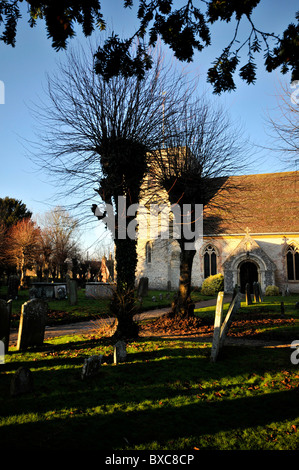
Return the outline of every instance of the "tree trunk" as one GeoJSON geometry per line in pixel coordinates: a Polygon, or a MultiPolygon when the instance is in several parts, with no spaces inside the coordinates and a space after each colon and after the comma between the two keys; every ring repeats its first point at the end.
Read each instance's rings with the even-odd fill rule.
{"type": "Polygon", "coordinates": [[[176,299],[175,300],[172,305],[172,316],[189,317],[194,316],[194,304],[191,299],[191,280],[193,260],[196,252],[195,250],[185,250],[182,243],[181,245],[180,272],[179,287],[176,299]]]}
{"type": "Polygon", "coordinates": [[[115,339],[125,339],[138,337],[138,324],[132,319],[137,312],[137,308],[135,302],[134,292],[135,282],[135,273],[137,262],[137,258],[136,241],[129,238],[123,239],[118,239],[116,236],[115,243],[116,250],[115,254],[117,277],[116,291],[113,296],[110,306],[110,313],[117,318],[117,329],[114,335],[115,339]]]}

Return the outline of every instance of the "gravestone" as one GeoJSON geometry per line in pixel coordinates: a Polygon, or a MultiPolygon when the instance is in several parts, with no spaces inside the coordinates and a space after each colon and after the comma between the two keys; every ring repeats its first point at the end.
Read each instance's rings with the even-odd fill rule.
{"type": "Polygon", "coordinates": [[[30,392],[33,390],[33,378],[32,373],[29,368],[24,367],[20,367],[15,373],[12,378],[11,380],[10,387],[10,392],[11,396],[15,396],[30,392]]]}
{"type": "Polygon", "coordinates": [[[127,354],[126,350],[126,346],[125,342],[120,340],[114,346],[114,363],[117,364],[120,362],[124,362],[126,360],[127,354]]]}
{"type": "Polygon", "coordinates": [[[67,294],[67,292],[66,285],[61,285],[59,286],[54,286],[54,295],[55,299],[62,300],[66,298],[67,294]]]}
{"type": "Polygon", "coordinates": [[[245,287],[245,291],[246,305],[251,305],[252,303],[251,292],[250,285],[248,282],[245,287]]]}
{"type": "Polygon", "coordinates": [[[10,326],[11,317],[12,305],[12,299],[7,302],[1,299],[0,300],[0,340],[4,342],[5,348],[5,353],[9,352],[8,351],[9,346],[10,326]]]}
{"type": "Polygon", "coordinates": [[[23,350],[29,347],[34,347],[43,345],[48,308],[48,304],[41,299],[31,299],[22,305],[21,315],[18,336],[17,346],[17,350],[23,350]]]}
{"type": "Polygon", "coordinates": [[[263,302],[262,290],[261,286],[259,282],[257,282],[258,292],[259,298],[261,303],[262,302],[263,302]]]}
{"type": "Polygon", "coordinates": [[[94,355],[84,360],[84,363],[81,372],[81,379],[83,380],[89,377],[95,376],[95,375],[99,374],[102,360],[103,356],[101,355],[94,355]]]}
{"type": "Polygon", "coordinates": [[[18,295],[18,291],[20,283],[20,280],[18,276],[16,275],[10,275],[8,281],[8,300],[10,299],[14,300],[17,299],[18,295]]]}
{"type": "Polygon", "coordinates": [[[258,282],[254,282],[253,285],[254,302],[258,303],[262,301],[261,295],[261,291],[260,284],[258,282]]]}
{"type": "Polygon", "coordinates": [[[69,287],[68,294],[69,304],[72,305],[72,306],[77,304],[77,284],[76,280],[70,280],[68,286],[69,287]]]}
{"type": "Polygon", "coordinates": [[[138,286],[137,293],[138,297],[143,297],[147,295],[148,293],[148,278],[146,277],[141,277],[138,286]]]}
{"type": "Polygon", "coordinates": [[[155,302],[156,302],[156,297],[154,296],[152,296],[152,301],[155,302]]]}
{"type": "Polygon", "coordinates": [[[162,300],[163,300],[163,294],[159,294],[159,299],[162,300]]]}

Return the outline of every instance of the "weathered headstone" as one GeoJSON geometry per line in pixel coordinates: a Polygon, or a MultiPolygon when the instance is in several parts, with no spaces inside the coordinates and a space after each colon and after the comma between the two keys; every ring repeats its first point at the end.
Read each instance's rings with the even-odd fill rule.
{"type": "Polygon", "coordinates": [[[38,289],[35,287],[31,287],[33,288],[29,289],[29,298],[32,299],[38,298],[38,289]]]}
{"type": "Polygon", "coordinates": [[[54,297],[59,300],[61,300],[65,299],[67,294],[66,290],[66,286],[60,285],[62,286],[54,286],[54,297]]]}
{"type": "Polygon", "coordinates": [[[11,380],[10,387],[10,392],[11,396],[15,396],[30,392],[33,390],[33,378],[32,373],[29,368],[24,367],[20,367],[15,373],[12,378],[11,380]]]}
{"type": "Polygon", "coordinates": [[[143,297],[147,295],[148,293],[148,278],[146,277],[141,277],[139,281],[138,287],[137,289],[137,293],[138,297],[143,297]]]}
{"type": "Polygon", "coordinates": [[[252,303],[251,292],[250,285],[248,282],[245,287],[245,291],[246,305],[251,305],[252,303]]]}
{"type": "Polygon", "coordinates": [[[253,284],[253,288],[254,302],[258,303],[262,301],[261,295],[261,291],[260,284],[258,282],[254,282],[253,284]]]}
{"type": "Polygon", "coordinates": [[[32,299],[22,305],[21,315],[18,336],[17,346],[17,350],[23,350],[29,347],[41,346],[43,344],[46,321],[48,309],[48,304],[41,299],[32,299]]]}
{"type": "Polygon", "coordinates": [[[155,302],[156,302],[156,297],[154,296],[152,296],[152,301],[155,302]]]}
{"type": "Polygon", "coordinates": [[[261,303],[262,302],[263,302],[262,290],[261,286],[259,282],[257,282],[258,292],[259,298],[261,303]]]}
{"type": "Polygon", "coordinates": [[[117,364],[120,362],[124,362],[126,359],[127,355],[126,346],[125,342],[120,340],[114,346],[114,363],[117,364]]]}
{"type": "Polygon", "coordinates": [[[69,289],[68,294],[69,304],[72,305],[72,306],[77,304],[77,284],[76,280],[70,280],[69,283],[69,289]]]}
{"type": "Polygon", "coordinates": [[[0,340],[4,342],[5,348],[5,353],[9,352],[8,351],[9,346],[10,326],[11,317],[12,305],[12,299],[7,302],[1,299],[0,300],[0,340]]]}
{"type": "Polygon", "coordinates": [[[163,300],[163,294],[159,294],[159,300],[163,300]]]}
{"type": "Polygon", "coordinates": [[[10,299],[15,300],[18,296],[18,291],[20,283],[20,280],[18,276],[16,275],[10,275],[8,281],[8,300],[10,299]]]}
{"type": "Polygon", "coordinates": [[[102,360],[103,356],[101,355],[94,355],[84,360],[84,363],[81,372],[81,376],[82,380],[83,380],[89,377],[95,376],[95,375],[99,374],[102,360]]]}

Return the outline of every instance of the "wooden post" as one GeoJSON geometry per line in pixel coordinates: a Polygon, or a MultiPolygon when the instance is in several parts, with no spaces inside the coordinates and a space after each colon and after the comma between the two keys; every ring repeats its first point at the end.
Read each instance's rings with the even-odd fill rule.
{"type": "Polygon", "coordinates": [[[236,313],[240,306],[240,296],[238,292],[237,294],[232,301],[229,307],[229,309],[226,316],[224,321],[221,327],[220,334],[220,347],[222,347],[224,343],[226,336],[228,330],[232,322],[234,314],[236,313]]]}
{"type": "Polygon", "coordinates": [[[211,361],[215,362],[219,351],[220,341],[220,334],[222,321],[223,309],[223,302],[224,292],[219,292],[217,297],[217,301],[215,314],[214,327],[213,340],[211,354],[211,361]]]}

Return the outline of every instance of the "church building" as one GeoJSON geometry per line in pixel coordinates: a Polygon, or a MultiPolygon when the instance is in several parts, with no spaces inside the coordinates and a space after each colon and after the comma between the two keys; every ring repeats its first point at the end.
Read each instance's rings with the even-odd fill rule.
{"type": "MultiPolygon", "coordinates": [[[[299,293],[299,172],[282,172],[228,177],[233,186],[242,188],[237,200],[233,189],[227,197],[227,207],[232,209],[223,211],[216,233],[204,228],[203,236],[196,245],[196,252],[193,263],[192,287],[200,287],[206,277],[219,273],[224,274],[224,289],[226,293],[232,293],[236,283],[244,293],[246,283],[253,284],[256,280],[260,283],[263,293],[268,285],[276,285],[281,292],[299,293]]],[[[148,277],[150,289],[177,289],[179,280],[180,247],[176,239],[156,237],[138,239],[138,260],[136,276],[138,281],[141,277],[148,277]]],[[[212,210],[208,216],[214,215],[212,210]]]]}

